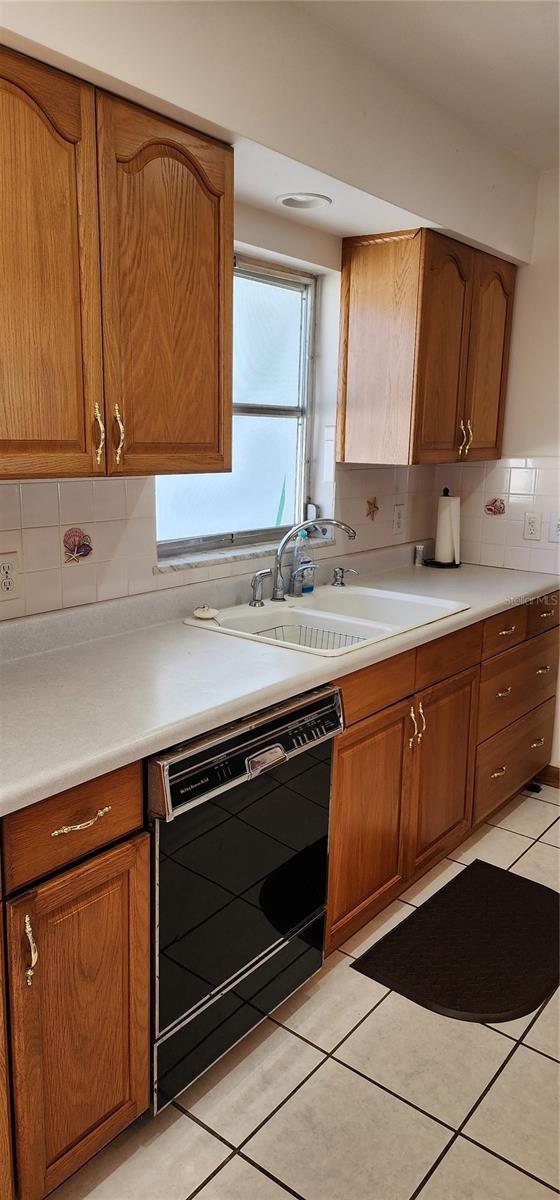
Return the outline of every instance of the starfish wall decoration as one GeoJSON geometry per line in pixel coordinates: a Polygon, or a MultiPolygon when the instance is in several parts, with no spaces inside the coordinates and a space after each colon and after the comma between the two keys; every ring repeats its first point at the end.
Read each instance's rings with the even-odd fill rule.
{"type": "Polygon", "coordinates": [[[373,499],[369,499],[366,501],[367,507],[367,512],[366,514],[367,518],[373,521],[377,512],[379,511],[379,507],[377,503],[377,499],[375,496],[373,499]]]}

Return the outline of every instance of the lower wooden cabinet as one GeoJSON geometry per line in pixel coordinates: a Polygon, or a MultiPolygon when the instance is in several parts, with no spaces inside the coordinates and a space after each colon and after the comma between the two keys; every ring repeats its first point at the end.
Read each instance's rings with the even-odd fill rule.
{"type": "Polygon", "coordinates": [[[399,891],[404,881],[407,852],[406,835],[410,797],[411,761],[409,699],[355,725],[337,739],[334,762],[330,834],[328,924],[332,944],[338,944],[365,921],[369,915],[399,891]]]}
{"type": "Polygon", "coordinates": [[[550,762],[552,746],[555,708],[555,699],[551,698],[478,746],[476,761],[476,777],[474,811],[474,823],[482,821],[518,792],[523,785],[532,778],[550,762]]]}
{"type": "Polygon", "coordinates": [[[20,1200],[41,1200],[149,1106],[149,1006],[150,934],[149,835],[142,834],[62,874],[7,903],[8,954],[17,1174],[20,1200]]]}
{"type": "Polygon", "coordinates": [[[418,732],[414,745],[414,800],[412,817],[410,874],[414,873],[458,843],[467,833],[471,823],[476,737],[477,700],[479,667],[469,669],[416,695],[414,709],[418,732]]]}
{"type": "Polygon", "coordinates": [[[3,967],[4,959],[3,934],[3,916],[2,905],[0,905],[0,1197],[4,1200],[13,1200],[13,1188],[9,1097],[7,1055],[7,1036],[5,1014],[5,1000],[3,967]]]}

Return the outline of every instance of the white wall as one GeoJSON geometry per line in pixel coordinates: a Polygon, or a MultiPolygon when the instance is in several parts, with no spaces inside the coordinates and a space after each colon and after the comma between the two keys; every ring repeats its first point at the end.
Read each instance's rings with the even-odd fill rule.
{"type": "Polygon", "coordinates": [[[540,174],[532,258],[530,264],[519,268],[517,279],[503,448],[503,456],[514,457],[558,455],[559,425],[560,415],[558,377],[559,316],[558,287],[559,238],[558,233],[558,175],[555,170],[540,174]]]}
{"type": "Polygon", "coordinates": [[[240,134],[420,215],[464,237],[523,261],[530,257],[537,179],[533,169],[486,139],[483,130],[472,129],[386,71],[295,4],[270,2],[162,3],[27,2],[0,1],[0,33],[6,42],[173,114],[185,116],[201,128],[217,127],[240,134]]]}

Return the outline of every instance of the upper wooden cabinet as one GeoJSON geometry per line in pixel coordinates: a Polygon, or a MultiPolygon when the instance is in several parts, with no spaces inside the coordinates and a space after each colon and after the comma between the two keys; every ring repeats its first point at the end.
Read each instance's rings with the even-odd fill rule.
{"type": "Polygon", "coordinates": [[[515,266],[428,229],[345,240],[343,248],[339,390],[338,459],[342,462],[392,463],[441,462],[496,458],[500,456],[515,273],[515,266]]]}
{"type": "Polygon", "coordinates": [[[131,474],[229,469],[231,465],[231,317],[233,272],[232,193],[233,154],[230,148],[194,133],[173,122],[108,95],[97,94],[99,188],[103,292],[103,336],[109,472],[131,474]]]}
{"type": "Polygon", "coordinates": [[[0,478],[229,470],[231,466],[231,412],[233,244],[233,153],[231,148],[148,111],[97,91],[90,85],[0,47],[0,478]]]}
{"type": "Polygon", "coordinates": [[[0,47],[0,476],[86,475],[105,471],[103,454],[97,462],[93,442],[96,406],[101,416],[103,404],[101,356],[94,88],[86,84],[0,47]]]}

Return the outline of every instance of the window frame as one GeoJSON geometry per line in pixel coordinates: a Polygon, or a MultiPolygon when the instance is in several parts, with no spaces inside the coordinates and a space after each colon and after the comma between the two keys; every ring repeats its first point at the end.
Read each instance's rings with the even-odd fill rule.
{"type": "MultiPolygon", "coordinates": [[[[257,280],[268,280],[275,285],[302,291],[302,329],[300,339],[299,404],[282,406],[232,403],[232,414],[264,416],[272,419],[289,417],[298,423],[298,436],[296,478],[296,503],[295,522],[303,521],[310,483],[313,407],[313,374],[317,276],[263,260],[250,258],[237,254],[234,258],[234,275],[257,280]]],[[[255,546],[278,541],[290,529],[289,524],[225,533],[157,541],[158,559],[162,561],[179,556],[229,548],[255,546]]]]}

